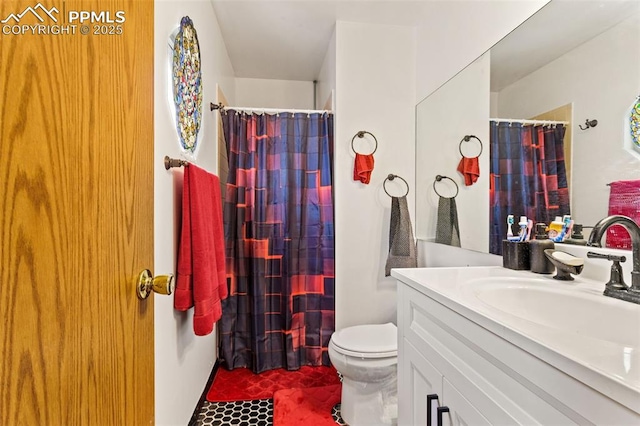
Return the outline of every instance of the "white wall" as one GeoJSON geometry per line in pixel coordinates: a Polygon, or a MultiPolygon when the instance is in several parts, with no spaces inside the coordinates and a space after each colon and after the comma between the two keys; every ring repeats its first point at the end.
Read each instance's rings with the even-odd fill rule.
{"type": "Polygon", "coordinates": [[[498,93],[498,112],[500,117],[511,118],[527,118],[569,103],[573,103],[572,186],[572,216],[579,223],[591,225],[608,214],[609,187],[605,185],[611,181],[640,179],[640,158],[625,149],[625,134],[628,130],[628,109],[640,90],[640,31],[640,17],[635,15],[498,93]],[[585,119],[598,119],[597,127],[582,131],[577,125],[584,125],[585,119]]]}
{"type": "Polygon", "coordinates": [[[445,1],[435,2],[433,12],[417,30],[417,62],[416,103],[423,99],[487,50],[547,3],[550,0],[529,0],[507,1],[483,0],[463,0],[459,1],[445,1]]]}
{"type": "MultiPolygon", "coordinates": [[[[488,52],[467,67],[452,80],[437,90],[416,107],[416,185],[421,189],[416,197],[417,233],[419,238],[434,241],[436,236],[437,214],[439,198],[432,187],[437,174],[448,176],[457,183],[459,190],[455,200],[457,208],[461,248],[487,252],[489,247],[489,125],[490,52],[488,52]],[[472,157],[480,154],[480,144],[475,139],[459,144],[465,135],[476,135],[482,142],[482,153],[479,159],[480,177],[472,186],[464,186],[464,178],[456,169],[461,158],[460,149],[467,156],[472,157]]],[[[434,186],[443,197],[451,197],[456,193],[455,185],[445,178],[434,186]]]]}
{"type": "MultiPolygon", "coordinates": [[[[208,110],[208,103],[216,100],[216,83],[221,85],[227,97],[233,99],[234,85],[233,72],[212,6],[208,0],[192,1],[179,1],[157,0],[155,4],[155,101],[154,120],[155,124],[154,183],[154,274],[175,273],[181,192],[181,170],[165,171],[163,164],[163,156],[182,157],[174,123],[173,111],[169,99],[170,59],[168,45],[169,36],[179,25],[181,18],[186,15],[190,16],[198,33],[201,52],[204,98],[200,146],[194,162],[208,171],[217,172],[217,142],[216,115],[208,110]]],[[[194,336],[192,324],[193,310],[186,313],[178,312],[173,309],[173,296],[155,296],[155,416],[157,425],[187,425],[203,391],[217,356],[215,333],[205,337],[194,336]]]]}
{"type": "Polygon", "coordinates": [[[247,78],[236,78],[235,83],[235,102],[234,106],[294,109],[315,109],[313,105],[313,96],[314,86],[312,81],[302,81],[282,80],[247,78]]]}
{"type": "MultiPolygon", "coordinates": [[[[413,29],[406,27],[336,22],[336,103],[335,162],[336,260],[336,329],[358,324],[395,321],[396,315],[395,279],[383,275],[387,255],[391,198],[383,191],[383,181],[389,173],[401,175],[411,186],[408,198],[412,219],[415,194],[413,164],[414,151],[415,61],[415,34],[413,29]],[[353,180],[354,155],[351,149],[351,138],[361,129],[375,134],[379,144],[375,155],[375,165],[370,184],[366,185],[353,180]]],[[[386,187],[400,196],[404,189],[397,179],[386,187]]]]}
{"type": "Polygon", "coordinates": [[[481,266],[503,266],[503,260],[502,256],[445,245],[419,240],[417,244],[418,254],[418,267],[458,267],[481,266]]]}
{"type": "MultiPolygon", "coordinates": [[[[318,83],[317,88],[317,103],[316,108],[323,108],[328,99],[333,96],[336,85],[336,39],[335,28],[326,52],[320,72],[317,78],[318,83]]],[[[334,103],[335,99],[332,99],[332,103],[334,103]]]]}

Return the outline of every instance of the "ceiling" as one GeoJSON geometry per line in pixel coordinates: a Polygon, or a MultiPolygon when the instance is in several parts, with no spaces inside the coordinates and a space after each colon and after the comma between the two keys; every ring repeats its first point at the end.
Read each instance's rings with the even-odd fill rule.
{"type": "MultiPolygon", "coordinates": [[[[377,24],[420,26],[442,11],[442,4],[452,0],[419,0],[415,1],[395,0],[378,1],[374,0],[210,0],[213,5],[236,77],[310,81],[315,80],[319,74],[337,20],[377,24]]],[[[640,0],[553,0],[492,49],[492,90],[496,91],[537,69],[604,31],[640,9],[640,0]]]]}
{"type": "Polygon", "coordinates": [[[634,14],[640,13],[640,0],[562,1],[554,0],[535,14],[497,44],[491,48],[491,91],[499,91],[605,31],[634,14]]]}
{"type": "Polygon", "coordinates": [[[382,1],[364,0],[211,0],[215,11],[236,77],[310,81],[318,77],[337,20],[365,23],[416,26],[427,16],[437,2],[428,0],[416,1],[392,0],[382,1]]]}

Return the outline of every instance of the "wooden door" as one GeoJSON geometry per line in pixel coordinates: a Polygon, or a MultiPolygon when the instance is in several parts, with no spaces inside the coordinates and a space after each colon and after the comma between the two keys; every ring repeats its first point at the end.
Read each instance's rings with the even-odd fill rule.
{"type": "Polygon", "coordinates": [[[130,425],[153,424],[154,418],[153,300],[139,301],[134,291],[134,279],[143,268],[153,268],[153,5],[151,0],[74,1],[70,0],[1,0],[0,9],[0,67],[0,333],[0,425],[130,425]],[[101,21],[115,20],[120,10],[125,18],[118,29],[106,23],[87,23],[88,35],[76,20],[75,32],[55,30],[54,25],[70,25],[70,11],[93,11],[101,21]],[[15,35],[27,24],[40,25],[56,33],[45,34],[39,29],[15,35]]]}

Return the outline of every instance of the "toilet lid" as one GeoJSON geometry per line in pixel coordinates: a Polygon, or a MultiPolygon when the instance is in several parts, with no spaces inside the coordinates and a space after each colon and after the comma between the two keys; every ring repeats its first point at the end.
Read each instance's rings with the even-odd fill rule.
{"type": "Polygon", "coordinates": [[[331,340],[336,350],[346,355],[356,356],[364,358],[377,358],[397,356],[397,328],[392,322],[386,324],[362,325],[349,327],[333,333],[331,340]]]}

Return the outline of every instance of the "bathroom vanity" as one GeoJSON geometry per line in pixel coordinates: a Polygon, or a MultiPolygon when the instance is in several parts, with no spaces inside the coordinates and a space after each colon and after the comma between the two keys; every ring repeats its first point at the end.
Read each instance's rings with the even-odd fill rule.
{"type": "Polygon", "coordinates": [[[473,267],[469,268],[436,268],[394,269],[391,274],[398,280],[398,425],[434,425],[438,424],[501,425],[530,424],[553,425],[585,424],[604,425],[640,425],[640,305],[602,296],[604,283],[580,277],[570,282],[558,282],[551,277],[496,267],[473,267]],[[436,406],[449,408],[440,412],[441,424],[437,420],[436,406]],[[429,403],[433,408],[430,419],[426,418],[429,403]]]}

